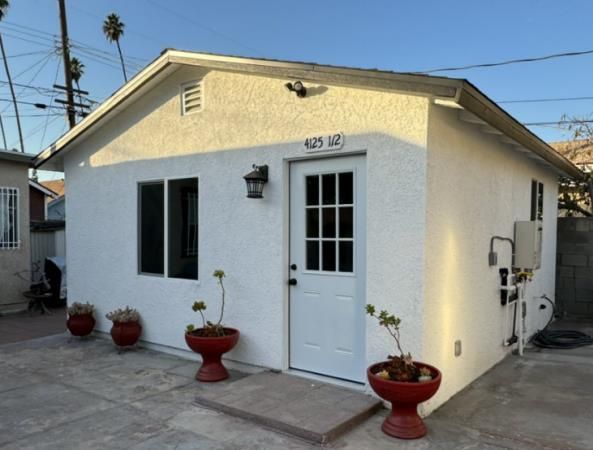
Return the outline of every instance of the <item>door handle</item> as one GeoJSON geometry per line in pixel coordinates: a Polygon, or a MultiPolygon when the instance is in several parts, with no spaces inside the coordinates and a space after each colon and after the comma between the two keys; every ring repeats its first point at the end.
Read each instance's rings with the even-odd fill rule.
{"type": "Polygon", "coordinates": [[[297,284],[297,279],[295,278],[291,278],[288,280],[288,284],[292,286],[298,285],[297,284]]]}

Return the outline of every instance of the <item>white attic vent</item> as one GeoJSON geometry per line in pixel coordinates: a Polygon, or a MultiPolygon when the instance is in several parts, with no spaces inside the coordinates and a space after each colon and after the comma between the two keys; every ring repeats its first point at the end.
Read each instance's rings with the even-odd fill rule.
{"type": "Polygon", "coordinates": [[[203,94],[203,80],[195,80],[181,85],[181,103],[182,115],[186,115],[201,111],[202,109],[204,97],[203,94]]]}

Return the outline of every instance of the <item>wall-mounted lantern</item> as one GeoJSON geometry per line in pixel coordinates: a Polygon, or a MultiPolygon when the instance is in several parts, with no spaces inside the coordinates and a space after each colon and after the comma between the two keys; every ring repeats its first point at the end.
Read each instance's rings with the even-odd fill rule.
{"type": "Polygon", "coordinates": [[[258,166],[254,164],[251,172],[244,176],[247,188],[247,198],[263,198],[263,191],[264,185],[268,180],[268,166],[266,165],[258,166]]]}

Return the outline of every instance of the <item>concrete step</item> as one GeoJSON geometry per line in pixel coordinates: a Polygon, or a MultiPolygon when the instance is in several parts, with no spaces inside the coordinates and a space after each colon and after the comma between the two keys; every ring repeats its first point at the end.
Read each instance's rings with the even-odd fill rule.
{"type": "Polygon", "coordinates": [[[382,403],[372,396],[346,388],[291,375],[266,371],[245,377],[218,390],[201,392],[195,399],[198,404],[221,412],[255,422],[256,424],[318,444],[325,444],[350,430],[372,415],[382,407],[382,403]]]}

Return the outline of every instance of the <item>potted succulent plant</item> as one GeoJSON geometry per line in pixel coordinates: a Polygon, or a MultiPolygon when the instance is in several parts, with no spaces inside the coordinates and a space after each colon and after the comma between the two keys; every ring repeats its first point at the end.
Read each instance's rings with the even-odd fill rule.
{"type": "Polygon", "coordinates": [[[113,340],[116,345],[122,347],[131,346],[135,344],[138,340],[142,331],[142,328],[139,322],[140,318],[140,314],[136,309],[126,306],[125,308],[121,308],[107,313],[105,317],[113,322],[113,325],[110,332],[113,340]]]}
{"type": "Polygon", "coordinates": [[[368,315],[378,320],[380,326],[384,327],[393,338],[399,355],[389,355],[387,360],[371,365],[367,370],[367,377],[372,388],[378,396],[392,404],[391,414],[383,421],[382,430],[388,435],[404,439],[415,439],[424,436],[427,431],[424,423],[418,414],[417,409],[418,404],[430,399],[437,391],[440,385],[442,376],[439,370],[434,367],[424,363],[414,361],[410,353],[404,354],[400,344],[400,325],[401,319],[384,310],[377,314],[374,306],[369,304],[365,307],[368,315]]]}
{"type": "Polygon", "coordinates": [[[213,274],[221,290],[221,307],[218,321],[214,323],[206,320],[204,314],[207,307],[204,301],[199,300],[194,302],[192,306],[193,311],[200,313],[202,320],[202,327],[197,328],[192,324],[188,325],[186,329],[185,338],[186,342],[190,349],[202,356],[202,364],[196,375],[197,381],[211,382],[227,379],[229,375],[227,370],[221,362],[221,358],[223,354],[231,350],[238,342],[240,333],[237,329],[226,327],[222,324],[225,306],[225,290],[223,281],[225,274],[223,270],[215,270],[213,274]]]}
{"type": "Polygon", "coordinates": [[[67,308],[67,314],[68,316],[66,324],[68,329],[73,336],[83,337],[89,335],[93,330],[95,325],[94,312],[94,306],[89,303],[83,303],[75,302],[67,308]]]}

